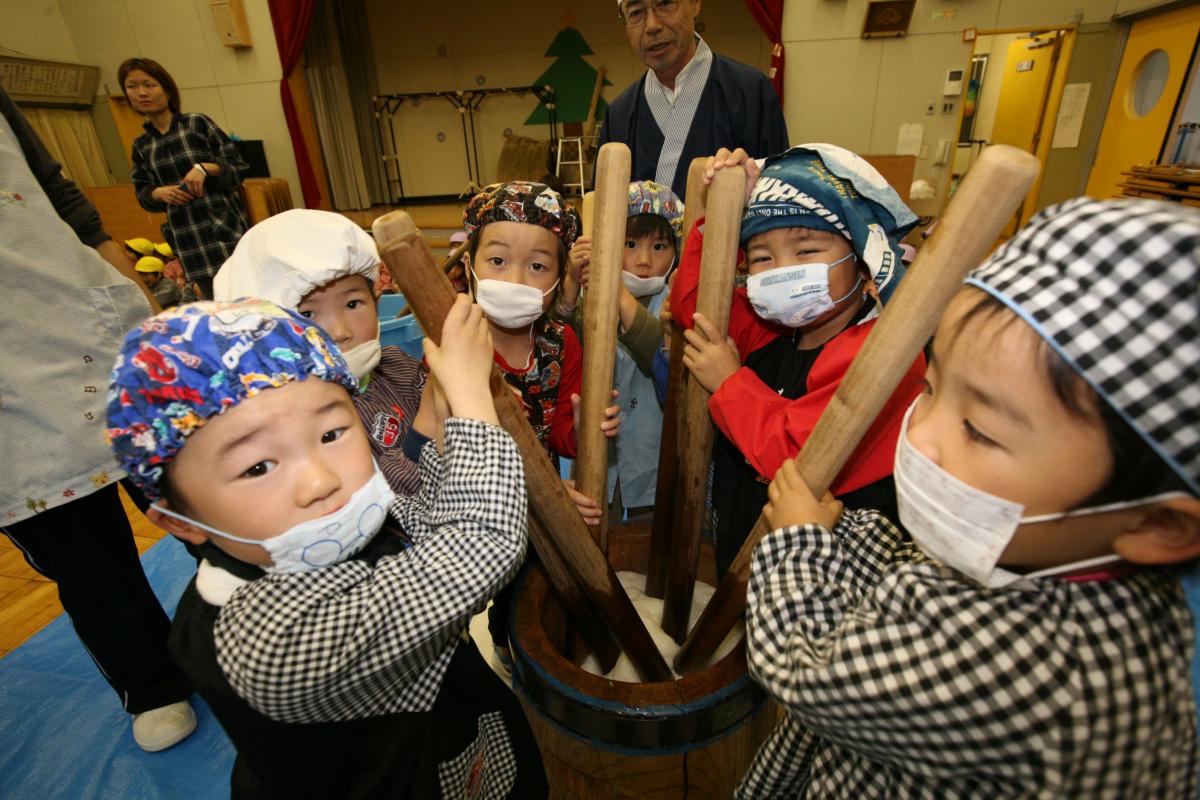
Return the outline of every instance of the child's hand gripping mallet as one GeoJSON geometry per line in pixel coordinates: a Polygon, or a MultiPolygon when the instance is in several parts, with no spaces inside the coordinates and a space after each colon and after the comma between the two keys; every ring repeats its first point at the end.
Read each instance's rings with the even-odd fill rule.
{"type": "MultiPolygon", "coordinates": [[[[665,590],[662,629],[680,643],[686,636],[698,563],[701,527],[703,521],[713,437],[713,429],[707,406],[710,394],[698,381],[688,379],[684,400],[683,429],[687,436],[686,446],[680,451],[679,494],[682,505],[673,534],[665,590]]],[[[719,170],[707,192],[705,238],[701,261],[696,310],[712,323],[721,337],[726,335],[730,314],[741,219],[746,197],[745,168],[734,166],[719,170]]]]}
{"type": "MultiPolygon", "coordinates": [[[[1009,146],[997,145],[985,149],[960,186],[933,235],[923,247],[842,381],[795,461],[815,498],[825,493],[934,330],[946,306],[961,286],[968,271],[980,263],[1029,191],[1040,167],[1033,155],[1009,146]]],[[[746,588],[754,547],[768,531],[766,521],[760,516],[711,600],[675,658],[675,668],[682,673],[691,673],[704,665],[745,610],[746,588]]]]}
{"type": "MultiPolygon", "coordinates": [[[[608,563],[591,538],[587,528],[526,419],[518,400],[498,372],[493,371],[491,390],[502,426],[512,435],[523,457],[532,515],[539,524],[530,524],[531,538],[551,581],[606,671],[617,660],[612,638],[626,652],[644,681],[666,681],[673,676],[608,563]],[[598,620],[603,625],[587,627],[588,620],[598,620]]],[[[381,216],[372,226],[381,259],[408,300],[422,327],[438,342],[443,321],[456,295],[444,273],[436,264],[428,244],[406,212],[398,211],[381,216]]]]}
{"type": "MultiPolygon", "coordinates": [[[[664,408],[655,496],[655,504],[648,558],[645,592],[651,597],[662,598],[665,592],[673,527],[676,519],[679,452],[678,447],[680,420],[683,414],[683,397],[685,373],[683,358],[685,342],[678,329],[670,341],[666,400],[664,408]]],[[[676,260],[681,260],[686,240],[696,220],[704,216],[704,173],[708,158],[700,157],[693,160],[689,168],[681,239],[676,260]]]]}
{"type": "Polygon", "coordinates": [[[600,504],[601,519],[594,533],[602,551],[607,553],[608,505],[608,439],[600,426],[606,420],[605,409],[612,403],[612,379],[616,355],[618,313],[631,165],[630,150],[626,145],[614,142],[601,146],[596,165],[594,201],[584,197],[584,233],[592,237],[592,250],[587,290],[584,296],[582,388],[580,407],[580,424],[576,432],[578,447],[575,476],[578,491],[600,504]]]}

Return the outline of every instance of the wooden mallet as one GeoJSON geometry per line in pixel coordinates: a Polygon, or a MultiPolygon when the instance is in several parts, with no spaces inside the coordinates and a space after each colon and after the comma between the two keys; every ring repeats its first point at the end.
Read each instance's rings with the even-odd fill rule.
{"type": "MultiPolygon", "coordinates": [[[[683,413],[683,397],[685,373],[683,362],[684,341],[681,328],[675,326],[669,349],[667,390],[660,441],[660,455],[656,480],[655,503],[648,557],[645,593],[651,597],[662,598],[665,592],[672,534],[676,518],[680,423],[683,413]]],[[[681,259],[686,240],[696,220],[704,216],[704,190],[703,175],[708,158],[700,157],[693,160],[689,168],[682,233],[677,259],[681,259]]]]}
{"type": "MultiPolygon", "coordinates": [[[[986,148],[967,174],[935,230],[904,277],[795,460],[804,479],[817,498],[823,496],[933,332],[952,297],[959,290],[967,273],[981,262],[1026,195],[1038,173],[1040,163],[1032,154],[1007,146],[997,145],[986,148]]],[[[760,516],[711,600],[675,658],[675,668],[683,674],[694,672],[705,664],[745,610],[747,584],[754,547],[768,531],[766,520],[760,516]]]]}
{"type": "Polygon", "coordinates": [[[613,373],[616,357],[618,313],[631,165],[630,150],[625,144],[614,142],[604,145],[599,151],[595,173],[595,190],[592,204],[585,195],[584,229],[592,238],[588,285],[584,297],[582,387],[580,405],[580,424],[576,431],[578,454],[575,467],[576,489],[601,505],[601,520],[594,533],[602,552],[607,552],[608,506],[608,438],[601,429],[605,410],[612,402],[613,373]]]}
{"type": "MultiPolygon", "coordinates": [[[[582,593],[644,681],[670,681],[673,676],[609,564],[589,534],[587,528],[530,425],[516,396],[497,370],[492,375],[491,390],[502,426],[513,436],[524,462],[530,507],[538,523],[530,526],[531,539],[564,602],[582,593]]],[[[435,342],[440,341],[442,325],[455,296],[448,279],[435,262],[428,244],[407,213],[399,210],[378,218],[372,227],[381,258],[408,301],[422,327],[435,342]]],[[[612,654],[601,649],[596,654],[611,667],[612,654]]],[[[582,631],[594,648],[603,639],[582,631]]]]}
{"type": "MultiPolygon", "coordinates": [[[[713,428],[707,404],[711,394],[695,380],[689,378],[686,385],[682,429],[687,432],[687,442],[680,454],[678,493],[682,506],[676,518],[669,559],[662,622],[662,629],[678,642],[683,642],[687,632],[698,563],[701,529],[704,517],[713,437],[713,428]]],[[[701,263],[696,311],[709,320],[721,337],[725,336],[729,322],[741,220],[746,194],[745,168],[735,166],[722,169],[717,172],[707,194],[705,235],[701,263]]]]}

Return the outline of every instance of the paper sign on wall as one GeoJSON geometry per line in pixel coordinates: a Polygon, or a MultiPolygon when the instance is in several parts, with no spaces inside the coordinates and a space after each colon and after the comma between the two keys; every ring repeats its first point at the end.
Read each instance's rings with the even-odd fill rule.
{"type": "Polygon", "coordinates": [[[1056,149],[1077,148],[1091,87],[1090,83],[1065,84],[1058,113],[1051,148],[1056,149]]]}
{"type": "Polygon", "coordinates": [[[900,125],[896,154],[901,155],[910,155],[919,157],[923,139],[923,125],[919,123],[909,123],[900,125]]]}

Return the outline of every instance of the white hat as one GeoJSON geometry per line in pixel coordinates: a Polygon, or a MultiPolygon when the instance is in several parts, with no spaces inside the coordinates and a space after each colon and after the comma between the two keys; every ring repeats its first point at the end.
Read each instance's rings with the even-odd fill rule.
{"type": "Polygon", "coordinates": [[[340,278],[358,273],[373,282],[377,279],[380,259],[373,239],[360,227],[341,214],[319,210],[292,209],[268,218],[250,228],[241,238],[234,251],[214,277],[213,288],[215,301],[228,302],[244,297],[258,297],[294,311],[307,294],[340,278]]]}

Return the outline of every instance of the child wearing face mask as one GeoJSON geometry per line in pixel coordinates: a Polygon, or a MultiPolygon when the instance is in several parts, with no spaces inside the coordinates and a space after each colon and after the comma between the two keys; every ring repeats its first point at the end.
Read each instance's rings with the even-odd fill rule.
{"type": "Polygon", "coordinates": [[[213,280],[215,299],[221,303],[247,297],[262,298],[317,322],[333,338],[360,383],[353,401],[369,437],[372,452],[392,488],[400,494],[414,494],[419,488],[418,464],[405,453],[405,439],[420,409],[426,374],[419,361],[396,346],[380,346],[376,296],[373,290],[382,270],[374,241],[363,229],[339,213],[296,208],[268,218],[249,229],[213,280]]]}
{"type": "MultiPolygon", "coordinates": [[[[879,173],[859,156],[834,145],[810,143],[766,160],[761,169],[741,151],[719,151],[705,176],[726,165],[745,164],[749,194],[740,230],[748,274],[745,287],[734,288],[728,338],[722,337],[702,315],[694,316],[704,229],[699,221],[686,247],[669,302],[673,319],[687,329],[684,362],[693,378],[712,394],[708,407],[719,433],[714,443],[713,503],[717,512],[716,557],[719,574],[726,571],[761,512],[771,475],[800,451],[903,274],[899,241],[917,220],[879,173]]],[[[850,508],[876,508],[895,520],[895,493],[891,477],[896,437],[905,410],[919,391],[925,360],[918,356],[834,483],[831,491],[850,508]]]]}
{"type": "Polygon", "coordinates": [[[397,498],[372,457],[368,439],[350,398],[358,383],[330,335],[302,316],[261,300],[186,305],[153,317],[128,334],[111,375],[107,435],[123,467],[154,503],[148,513],[153,521],[198,549],[203,558],[176,611],[168,646],[192,685],[205,698],[238,752],[231,778],[232,797],[545,797],[548,790],[536,745],[517,701],[483,661],[468,633],[468,621],[517,570],[526,546],[526,500],[522,462],[515,443],[499,426],[488,388],[493,350],[483,313],[463,296],[446,317],[441,346],[425,341],[436,414],[420,457],[421,493],[397,498]]]}
{"type": "MultiPolygon", "coordinates": [[[[614,384],[623,400],[622,436],[615,441],[615,458],[610,459],[608,478],[608,503],[617,504],[611,511],[615,519],[650,511],[654,504],[662,417],[653,382],[653,362],[664,341],[659,315],[667,295],[666,281],[677,260],[682,229],[683,204],[669,188],[651,181],[631,182],[628,192],[628,210],[619,295],[618,346],[614,368],[614,384]]],[[[581,288],[586,287],[591,248],[591,237],[580,236],[571,247],[568,272],[558,307],[570,319],[578,334],[582,321],[578,301],[581,288]]]]}
{"type": "MultiPolygon", "coordinates": [[[[578,235],[579,219],[560,194],[544,184],[516,181],[487,187],[471,199],[464,212],[464,228],[468,235],[468,247],[463,259],[474,298],[488,318],[495,347],[495,362],[507,383],[519,397],[531,426],[557,467],[557,456],[576,457],[576,418],[582,379],[582,349],[575,333],[568,324],[551,318],[548,313],[559,291],[569,248],[578,235]]],[[[511,593],[507,589],[496,598],[489,612],[489,626],[499,667],[510,669],[507,616],[511,593]]],[[[586,523],[599,523],[600,509],[597,499],[585,497],[568,483],[568,489],[586,523]]],[[[617,435],[619,406],[609,406],[602,428],[609,437],[617,435]]]]}
{"type": "Polygon", "coordinates": [[[982,797],[1195,798],[1197,787],[1196,709],[1190,676],[1194,626],[1175,569],[1200,555],[1200,216],[1176,203],[1077,199],[1046,210],[969,276],[937,328],[924,392],[906,414],[894,463],[900,518],[911,539],[875,511],[845,511],[828,496],[818,503],[792,465],[784,465],[771,485],[766,515],[775,530],[758,544],[748,585],[747,654],[751,673],[789,712],[743,778],[737,796],[982,797]]]}

